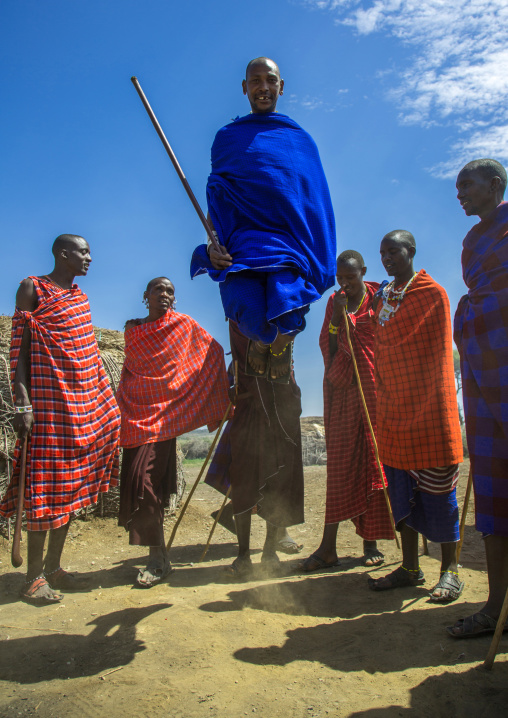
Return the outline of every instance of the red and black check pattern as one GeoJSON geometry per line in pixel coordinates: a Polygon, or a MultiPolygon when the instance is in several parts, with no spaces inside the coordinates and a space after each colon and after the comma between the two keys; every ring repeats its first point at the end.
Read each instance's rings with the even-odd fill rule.
{"type": "MultiPolygon", "coordinates": [[[[25,503],[28,530],[44,530],[56,528],[66,523],[73,512],[96,502],[99,492],[107,492],[109,485],[116,485],[118,473],[118,440],[120,424],[119,412],[100,357],[92,325],[88,299],[76,284],[69,290],[63,290],[44,278],[30,277],[34,283],[39,305],[32,313],[16,310],[13,320],[11,351],[11,377],[14,381],[24,327],[28,322],[31,332],[31,395],[34,417],[34,423],[28,446],[25,503]]],[[[20,449],[19,440],[15,452],[13,479],[0,506],[0,512],[7,517],[16,509],[20,449]]]]}
{"type": "MultiPolygon", "coordinates": [[[[463,455],[454,374],[449,300],[445,291],[424,270],[420,270],[402,301],[397,312],[382,327],[376,320],[375,345],[375,372],[377,395],[377,434],[380,457],[383,463],[395,468],[408,470],[448,466],[462,462],[463,455]]],[[[377,317],[382,305],[382,300],[377,307],[377,317]]]]}
{"type": "Polygon", "coordinates": [[[129,327],[125,333],[125,361],[116,397],[122,414],[121,443],[122,447],[133,447],[174,438],[207,424],[210,430],[217,428],[229,404],[228,390],[229,384],[225,367],[223,350],[219,343],[196,322],[186,315],[170,311],[156,321],[129,327]]]}
{"type": "MultiPolygon", "coordinates": [[[[329,298],[320,337],[320,344],[325,366],[324,385],[324,417],[327,452],[327,491],[325,523],[332,524],[349,519],[353,520],[359,535],[366,540],[392,539],[393,535],[371,437],[356,381],[352,359],[343,321],[337,334],[338,350],[332,357],[329,350],[329,324],[333,311],[333,295],[329,298]]],[[[376,396],[374,380],[374,329],[372,321],[372,297],[380,285],[366,282],[367,295],[357,314],[349,315],[351,339],[372,425],[376,431],[376,396]]]]}

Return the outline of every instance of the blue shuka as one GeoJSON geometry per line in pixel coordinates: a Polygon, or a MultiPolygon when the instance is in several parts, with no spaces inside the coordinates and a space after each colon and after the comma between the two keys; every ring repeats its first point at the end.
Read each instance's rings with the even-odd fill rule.
{"type": "Polygon", "coordinates": [[[206,245],[200,245],[194,252],[191,265],[191,277],[208,272],[212,279],[220,283],[221,296],[226,316],[236,321],[244,335],[270,344],[278,332],[294,335],[303,330],[309,305],[320,298],[324,292],[334,284],[336,249],[334,216],[328,187],[316,145],[310,135],[289,117],[278,113],[248,115],[237,119],[218,131],[212,147],[212,168],[207,187],[208,209],[220,241],[233,258],[232,266],[224,270],[213,270],[206,251],[206,245]]]}

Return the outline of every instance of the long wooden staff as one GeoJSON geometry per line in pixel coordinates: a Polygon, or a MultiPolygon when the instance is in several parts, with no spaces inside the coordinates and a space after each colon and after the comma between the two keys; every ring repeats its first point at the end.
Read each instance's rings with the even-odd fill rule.
{"type": "Polygon", "coordinates": [[[192,488],[191,489],[182,509],[174,526],[170,537],[166,547],[167,552],[171,547],[178,528],[184,516],[191,499],[199,483],[210,458],[212,454],[224,424],[227,419],[232,406],[232,402],[230,402],[218,428],[214,439],[209,448],[207,455],[196,480],[192,488]]]}
{"type": "MultiPolygon", "coordinates": [[[[199,560],[199,563],[203,561],[208,551],[214,532],[223,512],[224,509],[232,489],[232,484],[230,484],[222,504],[216,516],[208,537],[207,543],[199,560]]],[[[238,395],[238,362],[239,361],[235,360],[235,397],[239,396],[238,395]]]]}
{"type": "Polygon", "coordinates": [[[459,533],[459,541],[457,547],[457,563],[460,557],[463,541],[464,540],[465,526],[468,511],[468,507],[472,486],[472,468],[470,467],[467,486],[466,491],[462,513],[460,522],[459,533]]]}
{"type": "Polygon", "coordinates": [[[11,563],[16,568],[20,567],[23,563],[23,559],[21,555],[20,548],[22,524],[22,517],[24,506],[24,501],[26,477],[27,436],[25,436],[22,443],[18,487],[17,508],[14,533],[11,555],[11,563]]]}
{"type": "Polygon", "coordinates": [[[497,623],[495,632],[487,656],[483,665],[485,669],[490,670],[492,669],[499,645],[500,639],[503,632],[508,615],[508,589],[507,589],[500,614],[497,623]]]}
{"type": "Polygon", "coordinates": [[[173,151],[143,91],[137,78],[134,75],[131,80],[138,94],[167,153],[192,203],[215,250],[221,254],[223,253],[216,239],[198,202],[173,151]]]}
{"type": "Polygon", "coordinates": [[[351,354],[359,391],[373,443],[375,454],[377,464],[382,484],[388,511],[397,546],[400,550],[400,545],[397,534],[392,510],[390,500],[385,482],[384,476],[379,457],[377,442],[370,418],[365,398],[362,387],[354,351],[350,336],[349,324],[346,309],[342,306],[346,330],[347,338],[351,354]]]}

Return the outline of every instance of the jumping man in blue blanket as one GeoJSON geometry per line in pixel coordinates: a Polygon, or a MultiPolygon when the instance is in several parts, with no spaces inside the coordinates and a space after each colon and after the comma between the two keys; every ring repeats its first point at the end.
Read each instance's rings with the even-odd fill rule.
{"type": "Polygon", "coordinates": [[[292,340],[306,327],[305,317],[310,305],[334,284],[336,246],[334,217],[328,187],[316,145],[308,133],[287,116],[276,112],[277,99],[283,94],[284,83],[276,63],[264,56],[250,61],[242,86],[251,106],[251,113],[234,121],[218,131],[212,147],[212,170],[207,183],[208,218],[225,253],[220,255],[210,245],[200,245],[194,252],[191,267],[191,277],[207,272],[219,284],[225,316],[236,321],[240,329],[250,340],[245,373],[284,383],[288,382],[291,370],[292,340]]]}

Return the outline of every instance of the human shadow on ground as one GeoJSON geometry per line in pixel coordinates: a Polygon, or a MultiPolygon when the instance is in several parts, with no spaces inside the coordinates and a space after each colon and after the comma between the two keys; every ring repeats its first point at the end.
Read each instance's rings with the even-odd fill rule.
{"type": "Polygon", "coordinates": [[[460,673],[446,671],[442,674],[428,677],[418,685],[410,689],[411,699],[410,707],[395,705],[358,711],[348,714],[348,718],[398,718],[402,717],[415,718],[431,716],[439,718],[493,718],[507,715],[508,662],[496,663],[493,671],[489,672],[479,666],[460,673]]]}
{"type": "Polygon", "coordinates": [[[228,592],[228,600],[210,602],[199,606],[202,611],[213,612],[241,611],[245,608],[251,608],[272,613],[332,618],[350,618],[367,613],[379,613],[401,609],[407,601],[415,602],[428,600],[428,588],[422,586],[382,592],[374,592],[368,588],[367,572],[363,571],[358,573],[329,573],[325,575],[295,575],[294,580],[283,580],[268,582],[259,586],[240,588],[228,592]]]}
{"type": "MultiPolygon", "coordinates": [[[[446,632],[445,627],[452,624],[460,617],[474,613],[479,608],[475,603],[434,607],[430,610],[420,610],[416,608],[377,615],[363,615],[353,619],[288,630],[286,642],[282,646],[244,647],[233,654],[236,659],[249,664],[284,666],[294,661],[307,661],[328,666],[332,670],[349,673],[359,671],[388,673],[402,671],[410,668],[436,666],[453,666],[471,662],[483,662],[490,644],[491,636],[484,636],[466,640],[453,639],[446,632]]],[[[508,641],[503,638],[500,651],[508,651],[508,641]]]]}
{"type": "Polygon", "coordinates": [[[129,608],[97,617],[86,625],[96,626],[89,635],[54,633],[47,635],[32,635],[28,637],[11,639],[3,642],[3,649],[0,655],[0,674],[5,681],[12,681],[23,684],[30,684],[53,680],[95,675],[130,663],[138,652],[145,650],[146,646],[142,641],[136,638],[136,625],[142,620],[159,611],[170,608],[172,604],[163,603],[145,607],[129,608]],[[116,626],[117,630],[109,635],[116,626]]]}

